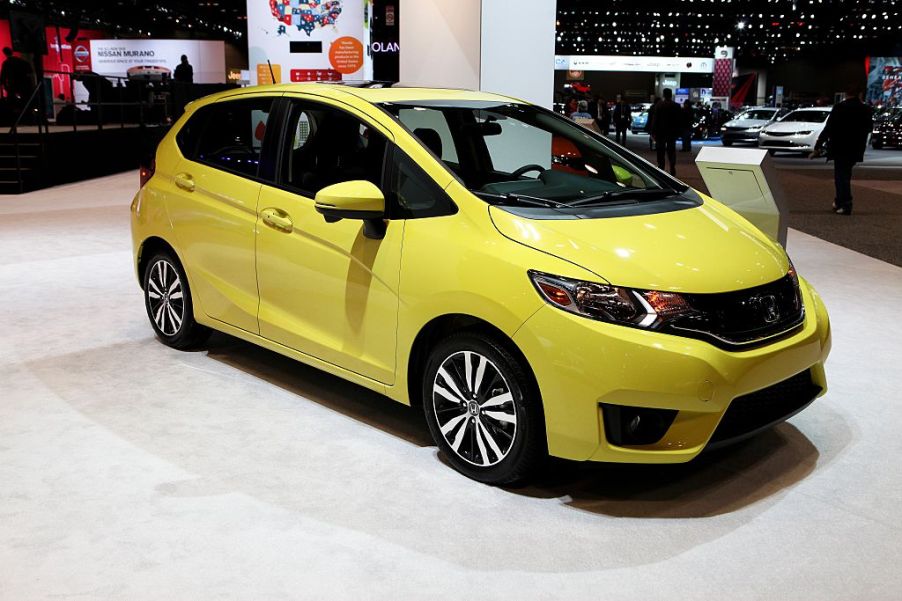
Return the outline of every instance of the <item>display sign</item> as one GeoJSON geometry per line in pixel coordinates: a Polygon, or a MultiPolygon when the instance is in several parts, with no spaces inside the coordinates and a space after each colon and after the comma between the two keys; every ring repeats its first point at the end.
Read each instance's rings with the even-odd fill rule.
{"type": "Polygon", "coordinates": [[[363,79],[371,76],[372,64],[369,53],[368,17],[371,4],[368,0],[247,0],[249,56],[252,84],[262,84],[271,82],[275,73],[275,82],[363,79]]]}
{"type": "MultiPolygon", "coordinates": [[[[126,77],[130,69],[151,68],[155,72],[172,74],[179,63],[181,55],[186,55],[193,68],[194,83],[226,83],[225,50],[223,41],[140,39],[116,39],[114,40],[91,40],[89,48],[90,52],[90,70],[100,75],[126,77]]],[[[76,47],[75,52],[82,52],[76,47]]]]}
{"type": "Polygon", "coordinates": [[[867,85],[866,100],[878,106],[902,106],[902,57],[869,57],[867,64],[867,85]]]}
{"type": "Polygon", "coordinates": [[[555,70],[611,71],[636,72],[677,73],[712,73],[714,68],[714,59],[707,57],[670,57],[636,56],[592,55],[555,55],[555,70]]]}

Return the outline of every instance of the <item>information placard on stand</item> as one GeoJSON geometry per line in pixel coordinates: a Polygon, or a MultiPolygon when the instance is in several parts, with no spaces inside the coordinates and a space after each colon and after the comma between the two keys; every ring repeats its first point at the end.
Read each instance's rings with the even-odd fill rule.
{"type": "Polygon", "coordinates": [[[787,232],[787,206],[771,160],[766,150],[755,148],[742,149],[707,146],[702,148],[696,158],[696,163],[711,196],[736,211],[773,239],[785,247],[787,232]]]}

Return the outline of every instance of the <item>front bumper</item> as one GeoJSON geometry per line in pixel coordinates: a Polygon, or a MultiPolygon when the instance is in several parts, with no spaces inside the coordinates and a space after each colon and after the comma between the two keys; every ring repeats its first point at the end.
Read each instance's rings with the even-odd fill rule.
{"type": "Polygon", "coordinates": [[[743,131],[728,131],[721,131],[721,140],[731,143],[736,142],[757,143],[760,135],[760,130],[755,132],[743,131]]]}
{"type": "Polygon", "coordinates": [[[792,334],[766,346],[739,352],[725,351],[703,341],[598,322],[545,306],[529,319],[513,337],[534,370],[543,400],[549,453],[555,456],[577,460],[643,463],[679,463],[691,460],[707,446],[734,400],[766,389],[808,370],[821,395],[827,389],[823,365],[831,346],[829,322],[825,307],[816,292],[802,280],[801,286],[806,313],[804,324],[792,334]],[[606,434],[603,406],[677,410],[676,416],[662,437],[649,445],[613,445],[606,434]]]}
{"type": "Polygon", "coordinates": [[[758,138],[758,147],[770,150],[781,150],[788,151],[809,152],[813,151],[816,143],[817,137],[810,134],[802,136],[795,135],[787,136],[772,136],[762,132],[758,138]]]}

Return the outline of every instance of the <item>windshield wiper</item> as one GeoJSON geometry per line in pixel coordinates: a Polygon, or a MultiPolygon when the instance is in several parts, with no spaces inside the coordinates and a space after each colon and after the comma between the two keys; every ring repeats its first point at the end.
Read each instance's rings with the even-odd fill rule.
{"type": "Polygon", "coordinates": [[[596,196],[581,199],[567,204],[570,207],[577,207],[604,203],[619,199],[624,199],[647,200],[664,198],[679,195],[677,191],[666,188],[660,188],[640,189],[633,188],[608,191],[596,196]]]}
{"type": "Polygon", "coordinates": [[[502,205],[509,203],[513,203],[525,205],[552,208],[568,208],[570,204],[543,198],[511,193],[501,195],[487,194],[499,200],[497,204],[502,205]]]}

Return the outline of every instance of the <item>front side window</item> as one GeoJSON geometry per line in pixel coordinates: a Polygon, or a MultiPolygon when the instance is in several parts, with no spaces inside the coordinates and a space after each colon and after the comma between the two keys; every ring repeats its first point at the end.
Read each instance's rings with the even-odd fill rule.
{"type": "Polygon", "coordinates": [[[367,180],[380,187],[386,147],[386,138],[371,126],[346,112],[328,105],[306,101],[293,101],[289,115],[287,147],[283,153],[281,183],[311,198],[322,188],[333,184],[354,180],[367,180]]]}
{"type": "Polygon", "coordinates": [[[575,124],[552,113],[529,105],[483,101],[421,101],[409,103],[386,103],[381,105],[437,155],[471,192],[493,204],[507,204],[514,202],[555,209],[626,201],[627,197],[646,200],[673,196],[682,192],[679,183],[660,174],[641,159],[615,147],[575,124]]]}
{"type": "Polygon", "coordinates": [[[192,158],[197,161],[217,168],[247,176],[257,177],[269,115],[273,102],[269,97],[249,99],[222,101],[200,110],[205,111],[203,127],[192,158]]]}

